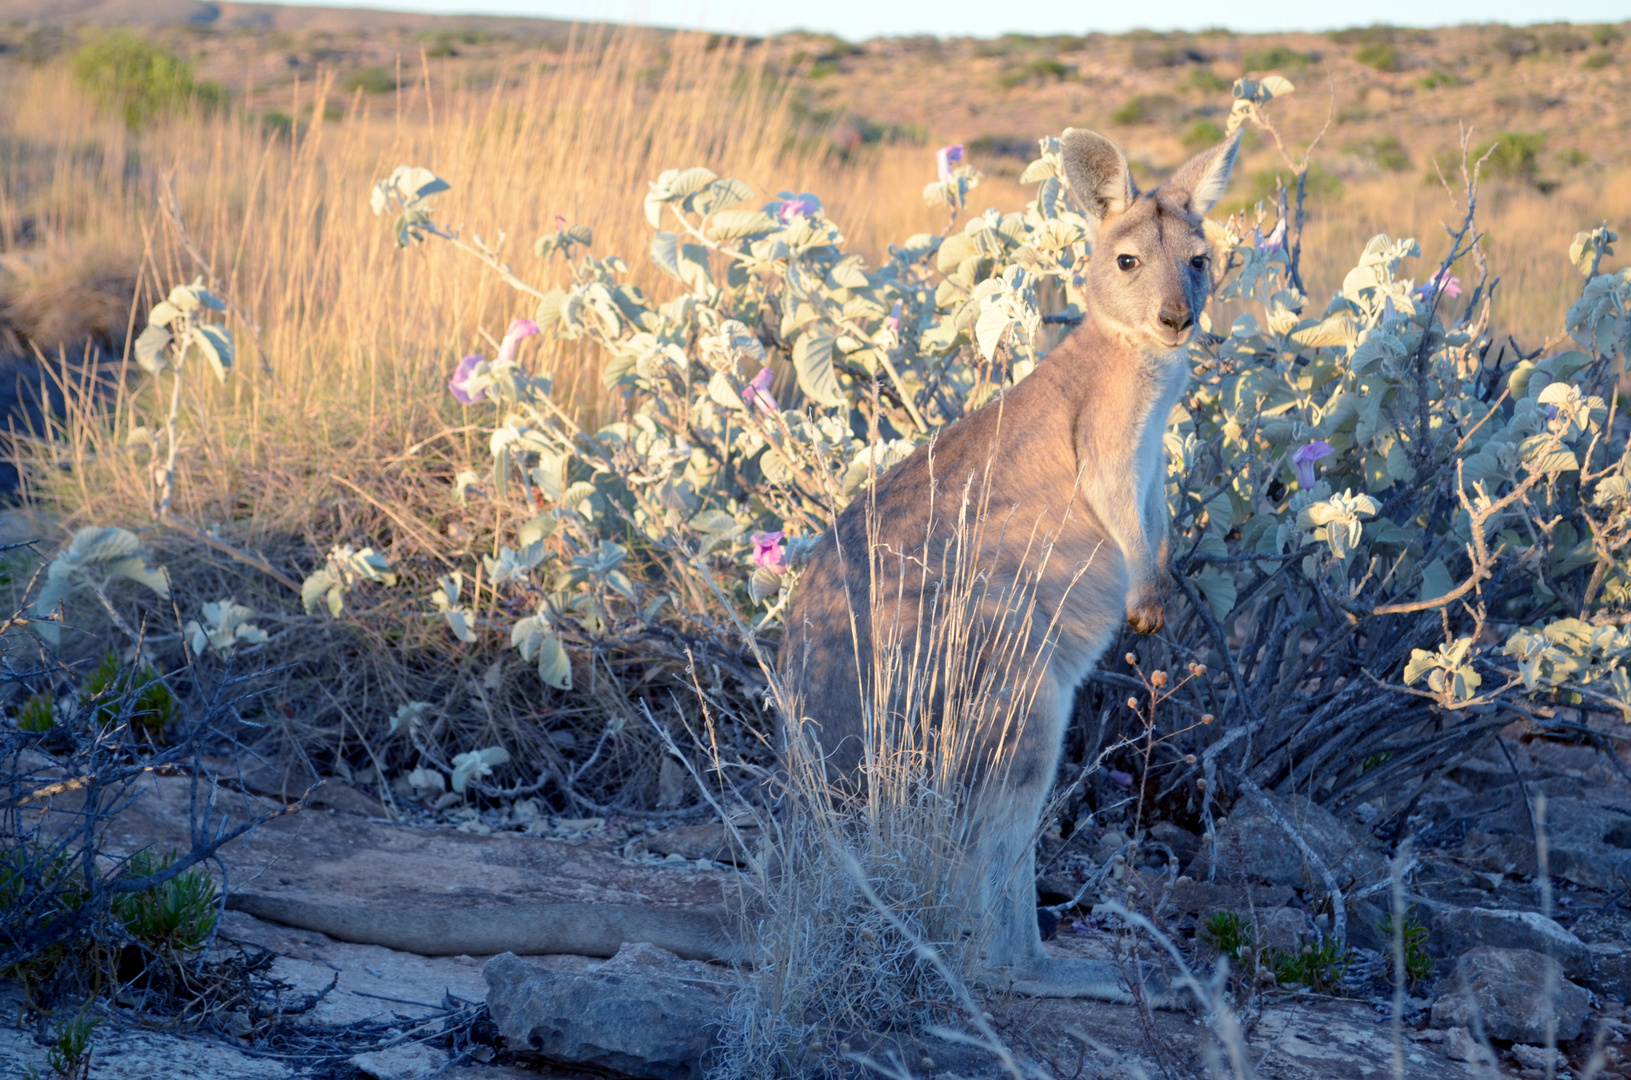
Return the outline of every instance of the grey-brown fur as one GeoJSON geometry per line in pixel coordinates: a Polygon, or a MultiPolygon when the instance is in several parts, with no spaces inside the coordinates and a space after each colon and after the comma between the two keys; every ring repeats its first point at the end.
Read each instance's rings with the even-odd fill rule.
{"type": "MultiPolygon", "coordinates": [[[[1167,521],[1163,428],[1190,375],[1185,347],[1211,288],[1201,215],[1217,201],[1234,161],[1237,138],[1196,156],[1153,193],[1138,193],[1120,151],[1100,134],[1071,130],[1062,139],[1066,177],[1096,225],[1093,257],[1086,272],[1084,323],[1021,383],[955,424],[876,481],[816,547],[793,601],[778,665],[801,723],[812,725],[835,779],[854,781],[870,734],[863,721],[883,648],[906,648],[950,563],[963,494],[984,511],[981,565],[992,585],[975,603],[986,643],[1022,631],[1024,658],[1041,658],[1017,729],[995,704],[974,721],[992,729],[973,733],[976,766],[967,777],[973,866],[981,868],[955,901],[996,919],[984,962],[1023,992],[1047,996],[1126,997],[1117,969],[1109,965],[1046,956],[1038,932],[1031,867],[1035,830],[1052,784],[1075,688],[1105,651],[1124,619],[1142,633],[1160,629],[1167,521]],[[1016,597],[1034,588],[1037,615],[1026,623],[1015,614],[1016,597]],[[904,641],[875,642],[878,627],[905,627],[904,641]]],[[[1013,680],[1026,666],[1009,658],[993,680],[1013,680]]]]}

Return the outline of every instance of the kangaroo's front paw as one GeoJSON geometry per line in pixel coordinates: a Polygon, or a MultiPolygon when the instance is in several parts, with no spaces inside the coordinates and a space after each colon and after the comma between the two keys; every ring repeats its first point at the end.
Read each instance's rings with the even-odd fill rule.
{"type": "Polygon", "coordinates": [[[1152,634],[1160,630],[1164,624],[1164,610],[1158,600],[1129,605],[1127,612],[1127,622],[1138,634],[1152,634]]]}

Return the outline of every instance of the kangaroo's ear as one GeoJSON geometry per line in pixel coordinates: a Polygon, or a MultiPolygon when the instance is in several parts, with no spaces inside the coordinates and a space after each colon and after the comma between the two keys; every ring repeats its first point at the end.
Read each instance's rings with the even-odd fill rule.
{"type": "Polygon", "coordinates": [[[1070,187],[1096,224],[1109,214],[1123,212],[1138,194],[1124,155],[1114,143],[1096,132],[1072,128],[1065,131],[1061,137],[1061,153],[1067,181],[1070,187]]]}
{"type": "Polygon", "coordinates": [[[1205,214],[1221,199],[1236,159],[1242,133],[1238,129],[1222,143],[1198,154],[1176,170],[1165,186],[1174,193],[1186,197],[1190,211],[1198,215],[1205,214]]]}

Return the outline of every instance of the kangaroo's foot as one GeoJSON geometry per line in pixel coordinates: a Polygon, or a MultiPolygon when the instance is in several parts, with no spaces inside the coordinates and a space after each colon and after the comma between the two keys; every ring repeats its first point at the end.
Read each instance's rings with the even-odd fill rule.
{"type": "MultiPolygon", "coordinates": [[[[1125,1003],[1132,1003],[1136,999],[1123,968],[1113,963],[1080,958],[1047,956],[1040,958],[1020,968],[1009,970],[1011,988],[1017,993],[1030,997],[1083,998],[1125,1003]]],[[[1187,1008],[1189,995],[1175,992],[1164,977],[1152,970],[1143,969],[1139,994],[1152,1007],[1167,1009],[1187,1008]]]]}

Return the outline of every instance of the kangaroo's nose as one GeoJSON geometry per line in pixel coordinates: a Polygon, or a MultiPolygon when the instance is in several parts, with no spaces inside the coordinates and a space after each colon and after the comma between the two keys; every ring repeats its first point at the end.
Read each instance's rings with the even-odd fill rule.
{"type": "Polygon", "coordinates": [[[1189,308],[1185,307],[1163,307],[1159,314],[1159,322],[1165,327],[1175,332],[1182,332],[1188,329],[1192,324],[1193,318],[1189,308]]]}

